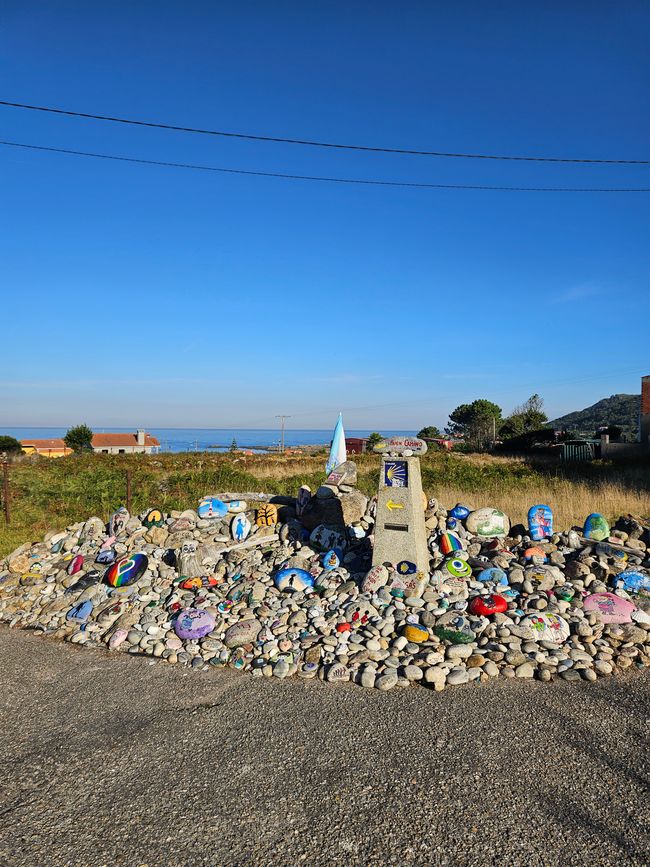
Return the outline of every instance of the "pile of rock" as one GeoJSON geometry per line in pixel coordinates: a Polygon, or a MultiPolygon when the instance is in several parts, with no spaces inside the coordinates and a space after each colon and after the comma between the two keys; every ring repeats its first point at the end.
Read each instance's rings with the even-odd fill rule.
{"type": "Polygon", "coordinates": [[[549,507],[534,507],[529,528],[513,526],[498,510],[455,507],[448,512],[434,499],[425,504],[430,566],[421,595],[410,595],[412,567],[408,562],[371,566],[375,505],[356,489],[356,467],[350,461],[337,469],[314,495],[303,486],[295,499],[223,494],[203,498],[197,509],[165,514],[154,508],[136,517],[119,508],[106,526],[97,516],[19,548],[0,564],[0,619],[10,625],[29,628],[82,645],[118,650],[202,669],[226,665],[261,676],[319,678],[333,683],[350,681],[383,690],[419,682],[436,688],[496,677],[589,680],[650,661],[650,524],[631,515],[620,519],[611,531],[601,516],[590,516],[584,527],[553,534],[549,507]]]}

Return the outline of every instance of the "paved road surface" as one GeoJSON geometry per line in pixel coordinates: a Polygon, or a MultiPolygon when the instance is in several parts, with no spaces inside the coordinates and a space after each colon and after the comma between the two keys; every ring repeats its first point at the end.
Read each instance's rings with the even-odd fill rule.
{"type": "Polygon", "coordinates": [[[352,686],[328,686],[317,682],[257,680],[231,671],[199,673],[116,654],[86,650],[1,626],[0,863],[46,865],[416,864],[557,866],[648,864],[650,675],[636,673],[591,684],[543,684],[502,680],[485,686],[455,687],[440,694],[418,687],[385,694],[352,686]]]}

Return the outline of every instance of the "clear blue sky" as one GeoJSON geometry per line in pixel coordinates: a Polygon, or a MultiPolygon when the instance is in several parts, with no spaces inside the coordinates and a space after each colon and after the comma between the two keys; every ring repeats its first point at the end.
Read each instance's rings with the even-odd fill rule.
{"type": "MultiPolygon", "coordinates": [[[[348,428],[416,428],[425,423],[444,424],[451,408],[480,396],[491,398],[507,411],[536,391],[544,397],[551,418],[617,392],[639,392],[639,375],[650,372],[648,194],[524,193],[394,189],[211,174],[0,148],[3,229],[0,235],[3,337],[0,382],[0,425],[23,425],[270,426],[276,413],[290,413],[292,427],[329,427],[341,407],[348,428]]],[[[643,159],[650,156],[648,29],[650,8],[646,2],[410,2],[166,2],[162,0],[98,3],[5,1],[0,12],[0,99],[224,130],[404,148],[578,157],[643,159]]],[[[0,107],[1,138],[41,145],[246,169],[432,182],[506,185],[650,187],[650,168],[494,162],[334,151],[141,129],[0,107]]]]}

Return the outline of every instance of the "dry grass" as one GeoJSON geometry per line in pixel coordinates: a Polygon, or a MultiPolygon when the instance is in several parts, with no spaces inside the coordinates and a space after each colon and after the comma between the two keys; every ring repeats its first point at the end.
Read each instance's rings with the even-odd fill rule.
{"type": "MultiPolygon", "coordinates": [[[[12,521],[8,528],[0,521],[0,557],[26,541],[40,539],[48,529],[59,529],[96,513],[106,521],[111,511],[125,501],[125,473],[130,469],[133,481],[133,512],[155,506],[167,510],[195,507],[201,495],[226,491],[265,491],[278,494],[294,494],[303,482],[314,489],[325,480],[324,455],[250,456],[201,453],[185,453],[154,456],[83,456],[56,460],[28,459],[13,465],[10,469],[12,521]]],[[[616,465],[603,462],[568,467],[549,461],[529,462],[512,458],[430,452],[421,460],[424,490],[448,508],[460,501],[472,507],[491,506],[503,509],[515,523],[524,522],[530,505],[546,502],[553,508],[559,530],[583,523],[587,514],[598,510],[611,521],[628,512],[650,516],[650,463],[616,465]]],[[[374,455],[354,456],[359,470],[358,487],[368,495],[374,494],[378,486],[380,458],[374,455]]]]}

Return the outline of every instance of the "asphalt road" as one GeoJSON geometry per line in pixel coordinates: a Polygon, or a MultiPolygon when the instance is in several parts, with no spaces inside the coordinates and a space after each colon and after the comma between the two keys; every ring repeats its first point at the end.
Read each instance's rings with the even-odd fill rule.
{"type": "Polygon", "coordinates": [[[2,737],[0,744],[0,864],[60,865],[403,864],[466,865],[641,865],[650,862],[650,807],[648,741],[650,717],[650,674],[637,673],[587,684],[504,681],[451,688],[440,694],[421,687],[384,693],[311,681],[267,681],[228,671],[198,673],[125,655],[87,650],[3,627],[0,631],[2,737]]]}

